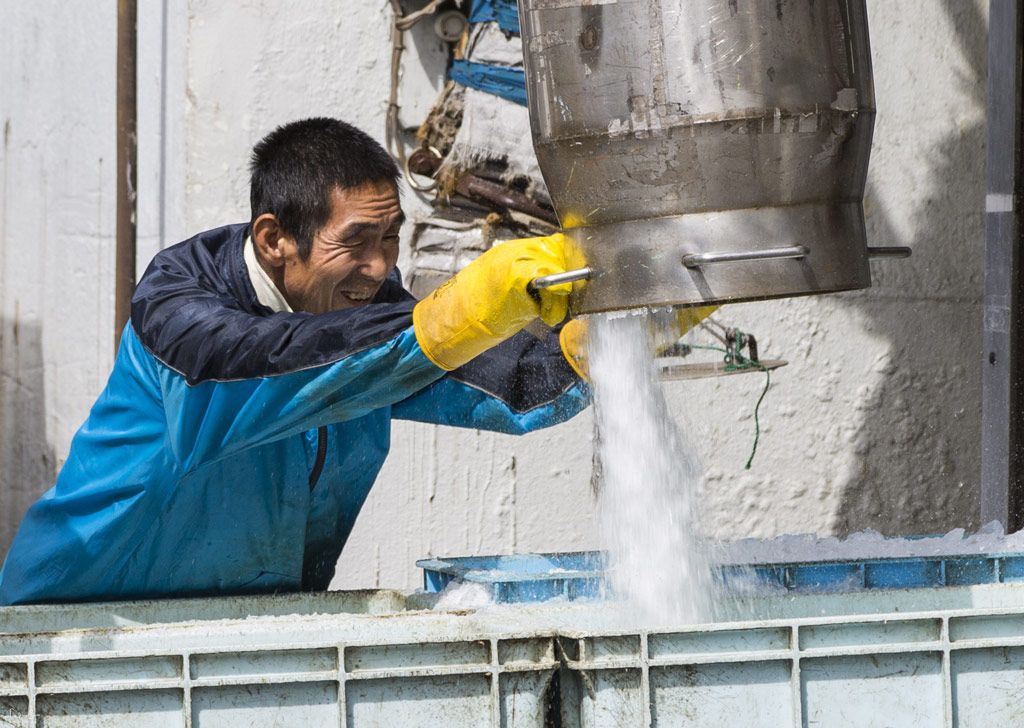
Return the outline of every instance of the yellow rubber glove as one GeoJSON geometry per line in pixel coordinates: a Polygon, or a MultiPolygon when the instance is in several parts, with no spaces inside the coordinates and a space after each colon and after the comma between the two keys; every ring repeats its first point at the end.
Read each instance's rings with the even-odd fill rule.
{"type": "Polygon", "coordinates": [[[425,355],[436,365],[447,370],[455,369],[519,331],[538,316],[551,327],[560,323],[568,313],[568,297],[574,286],[570,282],[539,290],[533,295],[526,288],[536,277],[568,271],[569,241],[561,232],[549,236],[514,240],[498,244],[484,253],[413,308],[413,322],[416,338],[425,355]]]}
{"type": "MultiPolygon", "coordinates": [[[[564,326],[560,334],[560,343],[564,355],[572,367],[581,378],[588,379],[589,375],[587,352],[587,323],[582,319],[573,319],[564,326]]],[[[717,306],[675,308],[673,319],[668,332],[653,332],[655,350],[659,353],[664,350],[718,309],[717,306]]]]}

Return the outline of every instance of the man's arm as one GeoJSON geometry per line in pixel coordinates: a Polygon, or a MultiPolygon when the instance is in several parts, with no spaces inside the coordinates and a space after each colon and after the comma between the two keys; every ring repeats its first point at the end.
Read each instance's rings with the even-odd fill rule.
{"type": "Polygon", "coordinates": [[[327,314],[287,313],[260,315],[243,309],[233,296],[210,283],[217,279],[206,271],[215,264],[199,245],[158,254],[133,298],[132,320],[122,345],[137,349],[140,363],[145,359],[162,401],[171,448],[178,463],[187,471],[251,446],[330,423],[352,419],[412,395],[445,374],[421,350],[412,329],[412,309],[415,303],[395,279],[387,281],[373,304],[327,314]]]}
{"type": "Polygon", "coordinates": [[[554,332],[540,341],[530,333],[522,332],[446,375],[421,391],[393,405],[393,416],[402,419],[519,434],[554,425],[575,416],[589,404],[589,389],[568,364],[554,332]]]}
{"type": "MultiPolygon", "coordinates": [[[[449,378],[464,385],[463,394],[475,389],[510,407],[510,415],[470,418],[467,412],[451,414],[451,424],[492,421],[497,428],[518,432],[528,426],[522,416],[539,407],[550,407],[550,420],[565,416],[556,401],[576,379],[551,335],[549,347],[538,347],[513,334],[538,315],[552,323],[564,318],[569,287],[541,290],[539,303],[526,289],[533,277],[565,270],[562,236],[511,241],[491,249],[423,301],[416,303],[395,279],[388,282],[371,305],[324,314],[281,313],[263,317],[243,310],[229,294],[209,285],[211,261],[201,246],[178,247],[158,254],[134,296],[131,327],[143,347],[156,359],[173,452],[185,471],[245,448],[329,423],[360,417],[372,410],[405,400],[444,376],[446,370],[460,370],[449,378]],[[559,390],[550,397],[552,376],[559,390]]],[[[574,414],[579,406],[568,406],[564,411],[574,414]]]]}
{"type": "Polygon", "coordinates": [[[410,326],[395,337],[326,365],[272,376],[223,382],[209,381],[189,385],[182,376],[165,366],[157,369],[172,452],[184,471],[229,456],[243,449],[283,438],[324,425],[358,418],[427,387],[445,373],[423,356],[410,326]]]}

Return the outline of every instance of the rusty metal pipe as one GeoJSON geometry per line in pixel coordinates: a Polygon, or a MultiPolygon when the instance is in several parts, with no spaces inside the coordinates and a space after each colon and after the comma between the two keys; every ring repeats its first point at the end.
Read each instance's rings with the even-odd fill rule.
{"type": "Polygon", "coordinates": [[[118,0],[116,95],[116,225],[114,346],[116,353],[122,331],[130,316],[131,301],[136,281],[137,159],[137,0],[118,0]]]}

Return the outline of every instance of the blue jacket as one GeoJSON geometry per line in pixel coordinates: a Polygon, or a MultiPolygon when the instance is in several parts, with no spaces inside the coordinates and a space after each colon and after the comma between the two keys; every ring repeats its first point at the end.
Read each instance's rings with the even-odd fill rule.
{"type": "Polygon", "coordinates": [[[258,302],[242,258],[248,225],[239,224],[206,232],[157,254],[138,286],[110,379],[75,438],[55,485],[28,510],[0,572],[0,604],[325,589],[333,575],[335,563],[388,451],[392,417],[519,434],[567,420],[587,405],[587,390],[562,357],[555,334],[541,340],[523,332],[452,373],[432,365],[418,346],[410,323],[414,299],[393,274],[368,306],[324,314],[273,313],[258,302]]]}

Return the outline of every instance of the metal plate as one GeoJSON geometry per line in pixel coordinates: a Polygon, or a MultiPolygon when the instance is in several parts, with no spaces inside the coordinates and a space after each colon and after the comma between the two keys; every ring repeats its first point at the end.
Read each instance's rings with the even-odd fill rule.
{"type": "Polygon", "coordinates": [[[629,308],[737,302],[857,289],[871,285],[862,209],[858,203],[797,205],[701,213],[577,228],[567,231],[592,271],[591,279],[570,298],[570,309],[576,315],[629,308]],[[809,249],[806,257],[795,259],[741,261],[688,268],[682,263],[685,255],[696,253],[745,251],[758,248],[776,248],[800,244],[809,249]]]}
{"type": "Polygon", "coordinates": [[[671,365],[662,366],[660,373],[660,379],[670,381],[680,381],[716,377],[729,376],[741,374],[762,373],[766,370],[772,371],[787,365],[788,361],[780,360],[763,360],[758,363],[764,368],[729,369],[724,362],[714,362],[671,365]]]}

